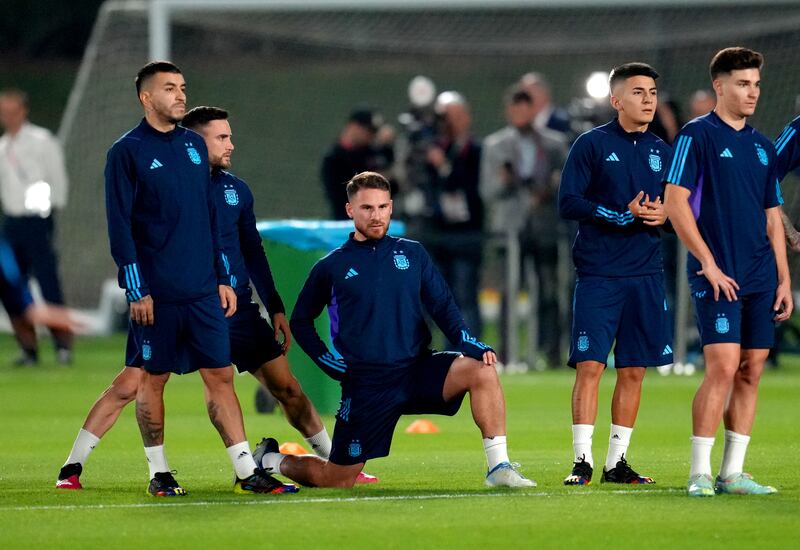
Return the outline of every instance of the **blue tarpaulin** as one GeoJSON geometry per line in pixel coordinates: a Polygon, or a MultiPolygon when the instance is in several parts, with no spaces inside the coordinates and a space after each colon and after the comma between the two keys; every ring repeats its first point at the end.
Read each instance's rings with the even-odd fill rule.
{"type": "MultiPolygon", "coordinates": [[[[289,219],[262,221],[257,223],[257,228],[262,238],[275,242],[287,245],[299,250],[319,250],[330,251],[343,244],[348,238],[353,229],[353,222],[348,220],[335,221],[329,220],[295,220],[289,219]]],[[[389,233],[394,236],[401,236],[405,234],[405,224],[401,221],[392,221],[389,233]]]]}

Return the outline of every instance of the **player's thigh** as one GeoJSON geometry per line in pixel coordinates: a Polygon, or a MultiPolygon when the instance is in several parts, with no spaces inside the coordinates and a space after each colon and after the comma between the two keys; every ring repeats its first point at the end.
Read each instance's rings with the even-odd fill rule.
{"type": "Polygon", "coordinates": [[[493,367],[486,366],[481,362],[454,352],[437,352],[424,356],[413,365],[406,383],[408,399],[403,408],[403,414],[438,414],[451,416],[457,413],[467,390],[473,387],[479,377],[496,377],[496,372],[493,367]]]}
{"type": "Polygon", "coordinates": [[[231,365],[230,342],[228,324],[221,307],[217,296],[210,297],[187,304],[184,334],[184,344],[188,352],[193,369],[205,369],[224,368],[231,365]]]}
{"type": "Polygon", "coordinates": [[[704,349],[708,346],[716,344],[741,344],[742,312],[742,300],[730,301],[722,295],[716,301],[711,290],[695,292],[692,296],[696,321],[700,335],[701,343],[704,349]]]}
{"type": "Polygon", "coordinates": [[[255,376],[257,371],[261,370],[264,365],[282,357],[283,351],[280,345],[275,339],[273,329],[261,315],[257,304],[249,302],[241,305],[233,316],[227,320],[229,333],[231,360],[240,373],[249,372],[255,376]]]}
{"type": "Polygon", "coordinates": [[[774,346],[775,340],[775,326],[773,305],[775,300],[775,291],[767,291],[739,297],[742,303],[741,344],[742,350],[768,350],[774,346]]]}
{"type": "Polygon", "coordinates": [[[148,326],[132,325],[129,331],[129,347],[132,338],[138,347],[141,358],[141,363],[146,371],[155,373],[180,372],[179,365],[179,355],[183,325],[183,313],[180,306],[171,304],[161,304],[154,302],[154,323],[148,326]]]}
{"type": "Polygon", "coordinates": [[[594,361],[605,364],[616,336],[626,297],[626,287],[623,279],[592,277],[580,277],[575,286],[573,305],[573,316],[569,363],[571,367],[583,362],[594,361]]]}
{"type": "Polygon", "coordinates": [[[673,363],[672,340],[672,317],[668,308],[663,275],[659,274],[626,278],[627,286],[626,299],[620,320],[614,353],[616,368],[633,367],[649,367],[669,364],[673,363]]]}

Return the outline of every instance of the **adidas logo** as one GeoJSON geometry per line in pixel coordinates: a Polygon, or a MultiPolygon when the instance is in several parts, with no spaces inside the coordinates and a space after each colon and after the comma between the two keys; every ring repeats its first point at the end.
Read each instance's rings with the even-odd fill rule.
{"type": "Polygon", "coordinates": [[[150,168],[151,170],[159,168],[163,166],[163,165],[159,160],[154,158],[150,166],[150,168]]]}
{"type": "Polygon", "coordinates": [[[237,459],[241,459],[250,454],[248,451],[243,451],[238,455],[237,459]]]}
{"type": "Polygon", "coordinates": [[[720,157],[725,158],[733,158],[733,156],[729,149],[727,148],[726,147],[720,155],[720,157]]]}
{"type": "Polygon", "coordinates": [[[673,353],[673,351],[672,349],[668,344],[664,349],[662,353],[662,356],[668,355],[672,353],[673,353]]]}
{"type": "Polygon", "coordinates": [[[351,268],[350,268],[347,273],[345,277],[346,280],[356,276],[358,275],[358,273],[355,269],[351,268]]]}
{"type": "Polygon", "coordinates": [[[612,162],[616,162],[620,161],[619,157],[617,156],[615,152],[613,152],[604,160],[612,162]]]}

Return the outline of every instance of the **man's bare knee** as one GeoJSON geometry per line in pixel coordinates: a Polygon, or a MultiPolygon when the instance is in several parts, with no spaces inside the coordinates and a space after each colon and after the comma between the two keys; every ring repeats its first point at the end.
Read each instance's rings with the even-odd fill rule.
{"type": "Polygon", "coordinates": [[[100,399],[112,399],[119,402],[124,405],[135,399],[142,376],[142,368],[125,367],[121,373],[119,373],[112,383],[103,393],[100,399]]]}
{"type": "Polygon", "coordinates": [[[229,366],[222,368],[213,368],[199,369],[205,386],[211,391],[215,389],[229,386],[233,387],[233,368],[229,366]]]}
{"type": "Polygon", "coordinates": [[[322,470],[323,478],[321,486],[337,488],[351,488],[354,486],[359,474],[363,468],[364,464],[345,466],[338,465],[327,461],[322,470]]]}

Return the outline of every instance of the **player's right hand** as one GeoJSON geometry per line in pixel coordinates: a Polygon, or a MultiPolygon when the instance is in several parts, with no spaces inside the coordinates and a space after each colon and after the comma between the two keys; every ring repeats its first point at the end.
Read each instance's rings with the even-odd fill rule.
{"type": "Polygon", "coordinates": [[[150,295],[146,295],[138,301],[130,303],[130,316],[133,321],[143,326],[150,326],[154,324],[154,312],[153,301],[150,295]]]}
{"type": "Polygon", "coordinates": [[[704,275],[713,288],[715,301],[719,301],[720,292],[724,293],[725,297],[730,301],[734,301],[738,300],[736,293],[740,289],[736,281],[722,272],[715,263],[703,267],[696,275],[704,275]]]}
{"type": "Polygon", "coordinates": [[[237,307],[237,297],[235,292],[232,287],[225,285],[218,285],[218,292],[220,299],[220,303],[222,308],[225,312],[224,316],[227,318],[231,317],[235,314],[237,307]]]}

